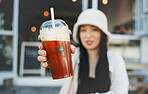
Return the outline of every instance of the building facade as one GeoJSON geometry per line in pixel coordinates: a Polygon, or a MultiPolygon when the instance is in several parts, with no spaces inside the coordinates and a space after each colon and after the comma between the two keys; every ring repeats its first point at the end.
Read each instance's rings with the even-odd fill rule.
{"type": "MultiPolygon", "coordinates": [[[[68,24],[70,29],[72,30],[74,24],[80,12],[86,9],[91,8],[96,8],[104,12],[107,16],[109,20],[109,30],[112,34],[109,49],[118,53],[121,54],[125,61],[129,63],[148,63],[148,58],[147,60],[148,52],[147,48],[148,44],[148,0],[71,0],[73,1],[67,0],[43,0],[45,1],[37,0],[0,0],[0,85],[3,85],[3,80],[8,79],[13,79],[13,84],[19,86],[57,86],[62,84],[64,80],[57,81],[53,81],[50,73],[50,69],[44,69],[40,67],[40,62],[36,61],[37,53],[37,47],[40,42],[38,38],[41,23],[45,21],[50,19],[50,13],[48,12],[50,7],[55,7],[55,18],[65,20],[68,24]],[[29,60],[28,62],[33,62],[28,65],[27,64],[25,60],[29,60]],[[37,69],[36,71],[35,66],[37,69]]],[[[74,44],[71,38],[71,44],[74,44]]]]}

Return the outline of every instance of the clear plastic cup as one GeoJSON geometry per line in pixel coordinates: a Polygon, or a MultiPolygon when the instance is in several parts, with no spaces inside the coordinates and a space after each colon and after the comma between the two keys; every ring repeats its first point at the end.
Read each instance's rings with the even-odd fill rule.
{"type": "Polygon", "coordinates": [[[53,28],[52,24],[52,20],[47,21],[42,24],[40,28],[40,33],[39,38],[41,39],[43,46],[44,50],[46,50],[47,54],[47,59],[50,66],[50,68],[51,74],[53,79],[59,79],[69,77],[73,75],[72,62],[71,57],[70,40],[70,35],[71,31],[69,30],[67,25],[64,21],[59,19],[60,20],[54,20],[55,27],[53,28]]]}

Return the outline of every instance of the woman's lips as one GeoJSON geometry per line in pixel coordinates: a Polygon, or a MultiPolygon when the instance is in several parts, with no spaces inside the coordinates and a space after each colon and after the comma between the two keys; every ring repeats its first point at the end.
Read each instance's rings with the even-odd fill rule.
{"type": "Polygon", "coordinates": [[[87,40],[86,43],[88,45],[92,45],[93,41],[89,40],[87,40]]]}

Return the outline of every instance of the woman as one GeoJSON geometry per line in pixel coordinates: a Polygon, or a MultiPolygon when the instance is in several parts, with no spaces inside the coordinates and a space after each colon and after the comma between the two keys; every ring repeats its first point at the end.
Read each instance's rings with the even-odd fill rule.
{"type": "MultiPolygon", "coordinates": [[[[79,46],[76,50],[72,45],[71,49],[72,53],[76,53],[72,55],[72,59],[74,64],[74,74],[72,78],[67,79],[61,89],[60,94],[128,94],[128,84],[129,84],[125,66],[125,64],[122,58],[118,55],[111,52],[107,51],[107,41],[109,40],[110,34],[108,30],[108,24],[107,19],[104,13],[98,10],[94,9],[90,9],[86,10],[80,14],[76,23],[74,26],[73,33],[73,38],[75,42],[79,44],[79,46]]],[[[39,53],[41,56],[38,57],[38,60],[42,62],[47,60],[46,55],[47,55],[45,50],[43,50],[43,46],[41,45],[38,47],[40,48],[39,53]]],[[[46,62],[45,62],[41,65],[45,68],[49,67],[48,63],[46,62]]]]}

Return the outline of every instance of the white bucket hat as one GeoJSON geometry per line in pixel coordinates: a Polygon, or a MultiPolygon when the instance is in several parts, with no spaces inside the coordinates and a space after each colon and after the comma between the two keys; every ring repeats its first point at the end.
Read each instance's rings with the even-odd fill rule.
{"type": "Polygon", "coordinates": [[[96,9],[88,9],[84,11],[79,15],[79,16],[76,23],[75,24],[73,30],[73,39],[78,45],[79,41],[78,36],[77,37],[78,28],[81,24],[82,25],[88,24],[96,26],[102,30],[108,37],[109,40],[111,34],[108,30],[108,23],[106,15],[101,11],[96,9]]]}

